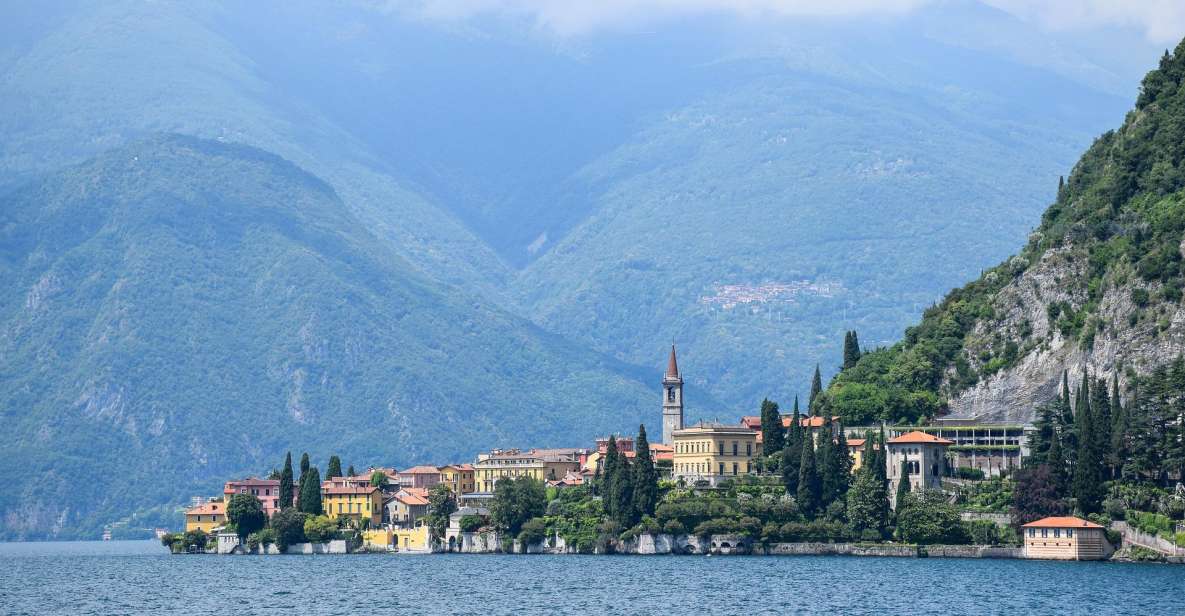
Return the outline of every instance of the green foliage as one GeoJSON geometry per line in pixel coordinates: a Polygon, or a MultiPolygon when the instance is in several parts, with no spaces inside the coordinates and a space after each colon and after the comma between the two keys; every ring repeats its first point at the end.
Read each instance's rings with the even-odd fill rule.
{"type": "MultiPolygon", "coordinates": [[[[798,482],[796,497],[799,508],[807,517],[814,517],[825,506],[822,500],[822,485],[817,468],[815,451],[809,431],[804,432],[798,482]]],[[[820,437],[820,441],[826,440],[820,437]]]]}
{"type": "Polygon", "coordinates": [[[376,469],[371,475],[369,481],[369,485],[376,487],[383,488],[387,486],[388,480],[387,474],[376,469]]]}
{"type": "Polygon", "coordinates": [[[960,487],[958,491],[957,503],[963,510],[981,513],[1007,513],[1013,505],[1014,499],[1014,482],[1009,478],[997,476],[986,480],[960,487]]]}
{"type": "Polygon", "coordinates": [[[957,508],[947,502],[944,495],[935,491],[923,491],[919,493],[907,493],[898,503],[896,511],[898,537],[903,541],[920,545],[931,544],[964,544],[969,540],[957,508]]]}
{"type": "Polygon", "coordinates": [[[957,467],[954,472],[954,477],[960,479],[976,481],[980,481],[984,479],[985,475],[981,469],[970,467],[957,467]]]}
{"type": "Polygon", "coordinates": [[[294,480],[292,464],[291,452],[287,452],[284,464],[281,472],[279,488],[278,507],[282,510],[293,506],[294,486],[293,480],[294,480]]]}
{"type": "Polygon", "coordinates": [[[494,496],[489,508],[491,521],[497,528],[506,532],[512,537],[516,536],[527,521],[545,515],[547,506],[546,493],[543,483],[533,478],[524,476],[524,477],[500,479],[495,486],[494,496]]]}
{"type": "Polygon", "coordinates": [[[517,537],[524,551],[530,545],[541,543],[547,536],[548,525],[545,519],[541,517],[537,517],[529,520],[522,525],[517,537]]]}
{"type": "Polygon", "coordinates": [[[777,403],[763,398],[760,409],[760,414],[763,449],[764,453],[768,455],[780,453],[784,445],[785,434],[777,403]]]}
{"type": "Polygon", "coordinates": [[[652,462],[645,425],[640,425],[637,437],[635,441],[635,461],[632,466],[633,475],[632,480],[631,506],[634,511],[633,517],[639,519],[653,515],[658,497],[658,474],[652,462]]]}
{"type": "Polygon", "coordinates": [[[965,534],[969,539],[971,544],[982,545],[997,545],[1001,543],[1001,534],[1000,527],[992,521],[986,520],[973,520],[966,524],[965,534]]]}
{"type": "Polygon", "coordinates": [[[872,469],[865,467],[857,471],[855,481],[847,494],[847,516],[852,528],[858,532],[873,531],[879,539],[887,529],[888,496],[885,484],[872,469]]]}
{"type": "Polygon", "coordinates": [[[260,500],[252,494],[235,494],[231,498],[226,508],[227,521],[235,525],[240,538],[245,537],[263,528],[267,522],[267,518],[260,500]]]}
{"type": "Polygon", "coordinates": [[[289,545],[306,542],[306,538],[304,530],[308,515],[299,511],[293,507],[289,506],[275,513],[269,521],[269,527],[274,531],[275,541],[281,552],[285,552],[289,545]]]}
{"type": "Polygon", "coordinates": [[[782,482],[788,494],[797,495],[799,477],[801,469],[802,451],[804,436],[798,405],[798,399],[796,395],[790,426],[785,439],[780,466],[780,471],[782,478],[782,482]]]}
{"type": "Polygon", "coordinates": [[[427,514],[428,524],[434,537],[443,538],[449,523],[449,516],[457,510],[456,500],[450,488],[442,483],[432,487],[429,491],[428,500],[428,510],[427,514]]]}
{"type": "Polygon", "coordinates": [[[482,516],[470,514],[468,514],[461,517],[459,521],[459,527],[461,532],[470,533],[475,532],[482,528],[486,524],[486,520],[482,516]]]}
{"type": "Polygon", "coordinates": [[[305,536],[310,543],[323,543],[332,540],[336,534],[338,529],[336,522],[323,515],[308,515],[305,520],[303,530],[305,536]]]}
{"type": "Polygon", "coordinates": [[[308,471],[302,474],[298,507],[300,511],[315,516],[323,514],[321,488],[321,483],[319,471],[316,467],[310,467],[308,471]]]}
{"type": "Polygon", "coordinates": [[[330,479],[342,476],[342,471],[340,458],[335,455],[330,457],[327,467],[325,478],[330,479]]]}

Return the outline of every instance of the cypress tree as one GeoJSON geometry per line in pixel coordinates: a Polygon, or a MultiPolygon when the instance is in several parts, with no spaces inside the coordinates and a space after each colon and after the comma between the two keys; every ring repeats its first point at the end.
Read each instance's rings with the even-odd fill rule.
{"type": "Polygon", "coordinates": [[[813,375],[810,393],[808,403],[808,414],[813,415],[818,415],[819,413],[816,403],[817,396],[822,392],[822,385],[819,365],[817,364],[813,375]]]}
{"type": "Polygon", "coordinates": [[[909,470],[908,461],[902,460],[899,479],[895,495],[895,506],[899,509],[904,500],[906,495],[910,493],[911,489],[911,484],[909,470]]]}
{"type": "Polygon", "coordinates": [[[853,330],[845,333],[843,353],[843,367],[845,370],[853,367],[861,356],[858,339],[857,332],[853,330]]]}
{"type": "Polygon", "coordinates": [[[1030,447],[1031,454],[1026,460],[1026,465],[1033,466],[1044,464],[1049,464],[1049,452],[1054,439],[1056,438],[1058,421],[1057,416],[1058,411],[1056,402],[1049,402],[1039,406],[1036,411],[1037,417],[1035,422],[1035,430],[1030,447]]]}
{"type": "Polygon", "coordinates": [[[764,455],[772,455],[778,453],[783,449],[785,434],[777,403],[764,398],[762,402],[760,411],[764,455]]]}
{"type": "Polygon", "coordinates": [[[636,510],[637,517],[653,515],[657,499],[658,489],[657,483],[658,474],[652,461],[645,426],[640,424],[635,447],[636,453],[634,468],[633,494],[632,498],[633,505],[636,510]]]}
{"type": "Polygon", "coordinates": [[[1103,471],[1103,478],[1107,477],[1108,466],[1107,462],[1111,445],[1111,403],[1106,380],[1098,377],[1093,385],[1091,407],[1092,415],[1093,445],[1100,459],[1103,471]]]}
{"type": "Polygon", "coordinates": [[[294,481],[291,454],[292,453],[288,452],[281,472],[278,501],[278,505],[281,510],[293,506],[294,481]]]}
{"type": "Polygon", "coordinates": [[[837,474],[836,479],[836,498],[845,498],[846,494],[851,482],[851,476],[852,460],[842,422],[838,422],[838,433],[835,445],[832,450],[835,458],[835,465],[837,474]]]}
{"type": "Polygon", "coordinates": [[[815,462],[820,482],[820,489],[819,508],[821,512],[836,498],[836,470],[834,466],[835,458],[833,454],[834,446],[829,422],[824,421],[815,434],[815,462]]]}
{"type": "Polygon", "coordinates": [[[797,503],[801,512],[809,518],[813,518],[821,509],[821,482],[817,471],[815,450],[810,433],[804,433],[797,491],[797,503]]]}
{"type": "Polygon", "coordinates": [[[1050,444],[1045,463],[1050,469],[1051,482],[1055,492],[1059,497],[1063,497],[1067,494],[1069,481],[1067,475],[1067,464],[1066,455],[1061,445],[1062,440],[1058,433],[1054,432],[1050,444]]]}
{"type": "Polygon", "coordinates": [[[317,467],[310,467],[302,482],[299,505],[299,510],[310,515],[322,515],[321,484],[320,475],[317,467]]]}
{"type": "Polygon", "coordinates": [[[326,474],[326,479],[330,479],[342,476],[341,462],[339,456],[334,455],[329,458],[326,474]]]}
{"type": "Polygon", "coordinates": [[[298,500],[297,504],[298,510],[302,506],[299,501],[299,498],[303,497],[306,481],[308,477],[308,473],[310,468],[309,456],[307,452],[302,454],[300,465],[300,473],[298,483],[298,500]]]}
{"type": "Polygon", "coordinates": [[[781,470],[783,482],[788,494],[793,495],[797,494],[803,443],[803,430],[801,424],[801,417],[798,406],[798,399],[796,395],[790,426],[786,436],[786,440],[782,453],[781,470]]]}
{"type": "Polygon", "coordinates": [[[1072,492],[1082,513],[1086,514],[1095,513],[1100,510],[1103,493],[1102,461],[1098,451],[1093,425],[1094,415],[1090,405],[1089,382],[1084,376],[1083,391],[1079,391],[1079,404],[1076,414],[1076,426],[1077,446],[1073,471],[1072,492]]]}
{"type": "Polygon", "coordinates": [[[353,477],[357,475],[355,468],[351,464],[348,468],[347,473],[348,476],[353,477]]]}
{"type": "Polygon", "coordinates": [[[616,443],[615,436],[610,435],[604,458],[602,478],[598,483],[598,488],[601,492],[603,508],[610,517],[614,517],[613,483],[617,477],[617,471],[620,457],[616,443]]]}
{"type": "Polygon", "coordinates": [[[633,470],[628,458],[619,454],[614,473],[614,478],[611,484],[612,518],[624,527],[633,526],[636,522],[635,516],[636,510],[632,499],[633,495],[633,470]]]}
{"type": "Polygon", "coordinates": [[[1109,454],[1108,463],[1111,468],[1111,476],[1122,476],[1124,467],[1129,455],[1128,442],[1129,421],[1127,408],[1121,402],[1116,375],[1113,379],[1111,400],[1112,414],[1111,442],[1109,446],[1109,454]]]}

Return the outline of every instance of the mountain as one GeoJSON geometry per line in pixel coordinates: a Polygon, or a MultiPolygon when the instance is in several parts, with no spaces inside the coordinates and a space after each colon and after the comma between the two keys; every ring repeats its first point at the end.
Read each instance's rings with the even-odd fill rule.
{"type": "Polygon", "coordinates": [[[469,459],[483,443],[580,445],[599,433],[657,420],[657,406],[637,370],[595,356],[477,297],[423,278],[391,248],[366,230],[329,185],[286,161],[256,148],[168,135],[138,142],[23,186],[0,200],[0,411],[5,427],[0,446],[23,469],[0,498],[3,538],[94,536],[103,523],[135,510],[211,492],[225,478],[277,467],[285,450],[309,451],[315,462],[336,453],[355,466],[469,459]]]}
{"type": "Polygon", "coordinates": [[[907,14],[844,19],[745,19],[707,15],[565,38],[512,15],[451,19],[417,13],[413,3],[277,3],[51,0],[0,6],[0,275],[0,411],[15,430],[0,442],[33,465],[0,504],[2,537],[95,536],[101,524],[133,514],[171,515],[188,496],[216,491],[225,475],[265,472],[289,449],[341,454],[354,464],[428,462],[501,446],[583,442],[598,431],[631,431],[653,412],[652,383],[672,338],[678,343],[688,383],[689,417],[736,417],[767,395],[786,403],[820,361],[829,374],[839,331],[856,327],[865,343],[888,344],[922,306],[1006,255],[1035,224],[1058,175],[1097,132],[1120,117],[1137,76],[1107,51],[1145,45],[1130,32],[1110,33],[1105,45],[1078,44],[1083,36],[1043,32],[976,2],[947,2],[907,14]],[[261,427],[261,438],[219,437],[227,422],[261,427]],[[133,479],[153,488],[116,500],[133,479]]]}
{"type": "Polygon", "coordinates": [[[1166,51],[1157,68],[1145,75],[1137,102],[1119,128],[1102,134],[1079,159],[1022,250],[927,310],[920,323],[906,330],[903,342],[867,353],[851,368],[837,375],[823,398],[825,406],[856,423],[879,418],[909,420],[942,412],[990,421],[1032,421],[1035,407],[1055,397],[1065,374],[1071,382],[1080,382],[1084,371],[1095,377],[1116,377],[1124,387],[1185,353],[1185,311],[1181,303],[1185,281],[1182,259],[1185,236],[1185,40],[1171,54],[1166,51]]]}

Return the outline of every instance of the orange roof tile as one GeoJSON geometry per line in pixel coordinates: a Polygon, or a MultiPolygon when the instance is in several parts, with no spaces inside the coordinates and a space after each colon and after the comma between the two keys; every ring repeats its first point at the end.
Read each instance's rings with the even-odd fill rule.
{"type": "Polygon", "coordinates": [[[199,515],[224,514],[225,512],[221,502],[210,502],[190,508],[186,510],[186,515],[199,515]]]}
{"type": "Polygon", "coordinates": [[[650,443],[649,446],[652,453],[667,452],[673,452],[674,450],[673,446],[661,443],[650,443]]]}
{"type": "Polygon", "coordinates": [[[954,443],[949,440],[943,439],[928,433],[920,431],[913,431],[889,440],[888,444],[931,444],[950,445],[954,443]]]}
{"type": "MultiPolygon", "coordinates": [[[[741,424],[746,426],[752,429],[757,430],[761,428],[761,418],[758,416],[742,416],[741,420],[741,424]]],[[[788,420],[783,417],[783,423],[788,425],[788,420]]]]}
{"type": "Polygon", "coordinates": [[[859,447],[863,447],[866,443],[866,439],[862,438],[855,438],[853,439],[847,439],[847,444],[849,448],[859,447]]]}
{"type": "Polygon", "coordinates": [[[348,495],[369,494],[378,491],[379,487],[371,486],[345,487],[335,486],[330,486],[322,485],[322,493],[329,495],[348,495]]]}
{"type": "Polygon", "coordinates": [[[418,494],[412,493],[406,490],[402,490],[393,496],[393,498],[410,506],[427,505],[429,502],[427,498],[418,494]]]}
{"type": "Polygon", "coordinates": [[[1103,526],[1077,517],[1069,516],[1064,517],[1048,517],[1022,525],[1022,527],[1053,528],[1104,528],[1103,526]]]}
{"type": "Polygon", "coordinates": [[[418,465],[399,472],[400,475],[409,474],[437,474],[440,472],[438,468],[434,466],[424,465],[418,465]]]}

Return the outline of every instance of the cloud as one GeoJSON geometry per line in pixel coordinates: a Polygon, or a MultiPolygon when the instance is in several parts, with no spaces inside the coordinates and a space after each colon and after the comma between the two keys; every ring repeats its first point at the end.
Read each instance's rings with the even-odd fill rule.
{"type": "MultiPolygon", "coordinates": [[[[488,15],[511,16],[528,20],[540,29],[561,36],[579,35],[599,30],[638,26],[689,15],[721,14],[755,18],[783,16],[842,17],[876,14],[902,14],[945,0],[389,0],[388,9],[433,20],[459,20],[488,15]]],[[[1113,26],[1138,28],[1153,43],[1173,43],[1185,32],[1185,0],[980,0],[986,4],[1052,30],[1086,29],[1113,26]]]]}

